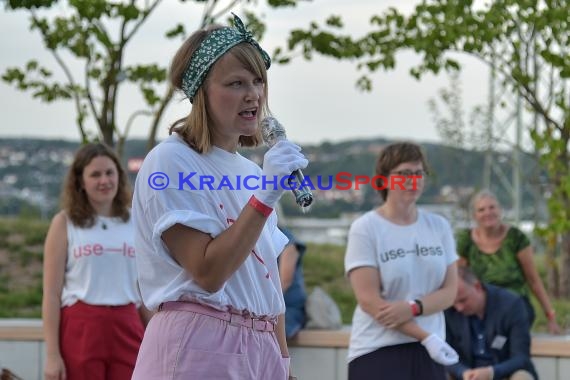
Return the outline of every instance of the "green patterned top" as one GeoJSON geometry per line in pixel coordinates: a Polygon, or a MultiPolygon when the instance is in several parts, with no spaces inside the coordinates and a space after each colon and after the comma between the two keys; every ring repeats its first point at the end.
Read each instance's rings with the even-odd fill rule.
{"type": "Polygon", "coordinates": [[[522,250],[530,245],[530,241],[526,235],[516,227],[511,226],[508,231],[499,249],[494,254],[487,254],[482,252],[473,241],[471,237],[471,230],[461,230],[457,236],[457,250],[459,255],[467,260],[470,267],[483,283],[484,282],[507,288],[517,293],[525,296],[529,296],[530,292],[522,269],[517,258],[517,254],[522,250]]]}

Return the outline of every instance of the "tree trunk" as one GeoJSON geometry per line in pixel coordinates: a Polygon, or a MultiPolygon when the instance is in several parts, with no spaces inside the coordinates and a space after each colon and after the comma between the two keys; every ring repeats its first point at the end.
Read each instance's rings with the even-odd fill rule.
{"type": "Polygon", "coordinates": [[[161,102],[160,106],[154,116],[149,133],[147,141],[147,153],[155,147],[156,143],[156,137],[159,123],[167,107],[172,99],[174,92],[174,88],[171,86],[169,86],[167,92],[161,102]]]}
{"type": "Polygon", "coordinates": [[[123,158],[124,150],[126,139],[126,137],[124,136],[120,136],[117,140],[117,144],[115,148],[115,151],[118,157],[122,160],[123,158]]]}
{"type": "Polygon", "coordinates": [[[103,142],[110,147],[114,147],[115,145],[114,136],[114,132],[112,126],[107,126],[107,128],[106,128],[101,131],[103,136],[103,142]]]}

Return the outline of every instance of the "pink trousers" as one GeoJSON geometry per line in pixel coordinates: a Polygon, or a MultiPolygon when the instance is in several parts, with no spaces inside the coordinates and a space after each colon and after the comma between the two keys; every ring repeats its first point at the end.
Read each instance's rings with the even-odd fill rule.
{"type": "Polygon", "coordinates": [[[132,380],[286,380],[288,376],[289,358],[283,358],[274,331],[263,331],[214,317],[204,306],[205,313],[197,312],[195,303],[190,311],[182,308],[165,308],[154,315],[147,327],[137,360],[132,380]]]}

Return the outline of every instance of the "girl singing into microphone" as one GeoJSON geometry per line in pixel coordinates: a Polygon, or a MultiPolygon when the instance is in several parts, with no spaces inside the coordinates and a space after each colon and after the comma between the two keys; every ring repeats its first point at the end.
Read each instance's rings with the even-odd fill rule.
{"type": "Polygon", "coordinates": [[[148,154],[138,175],[133,202],[140,286],[144,302],[148,308],[158,310],[147,328],[132,379],[284,379],[290,378],[289,359],[284,330],[284,303],[276,260],[288,240],[277,228],[277,218],[273,209],[285,189],[278,186],[259,186],[254,191],[246,188],[217,190],[202,186],[197,181],[204,176],[212,176],[217,184],[224,178],[252,176],[270,178],[288,176],[294,171],[306,167],[307,161],[296,144],[286,141],[278,142],[264,155],[263,169],[237,153],[238,146],[256,146],[260,140],[260,120],[268,114],[266,69],[270,67],[270,58],[254,39],[238,17],[234,15],[234,27],[216,26],[197,31],[184,42],[172,60],[170,78],[174,87],[181,90],[192,105],[190,113],[171,127],[171,135],[148,154]],[[180,173],[198,173],[184,181],[191,181],[193,186],[180,186],[180,173]],[[156,173],[161,173],[164,189],[158,190],[152,181],[156,173]]]}

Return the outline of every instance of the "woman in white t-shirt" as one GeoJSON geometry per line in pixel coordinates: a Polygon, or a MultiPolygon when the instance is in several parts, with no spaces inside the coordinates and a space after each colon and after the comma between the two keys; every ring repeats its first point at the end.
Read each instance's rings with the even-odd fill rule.
{"type": "Polygon", "coordinates": [[[62,197],[62,210],[53,217],[45,242],[42,314],[46,352],[44,375],[46,380],[127,379],[131,377],[144,330],[143,326],[149,315],[142,307],[140,316],[136,309],[141,303],[137,282],[134,240],[134,226],[130,213],[130,203],[131,195],[126,174],[112,150],[102,144],[86,144],[78,150],[65,180],[62,197]]]}
{"type": "Polygon", "coordinates": [[[240,19],[234,16],[235,27],[211,27],[193,33],[177,52],[171,64],[170,80],[173,86],[182,91],[192,104],[190,114],[173,125],[170,136],[148,154],[137,176],[133,206],[136,229],[137,262],[141,291],[145,305],[152,310],[158,310],[147,327],[133,376],[134,380],[212,379],[285,380],[291,378],[284,326],[285,307],[276,259],[288,240],[277,228],[277,217],[272,211],[284,190],[274,179],[290,176],[292,171],[306,167],[307,163],[298,146],[286,141],[277,142],[264,156],[263,169],[237,152],[239,146],[255,146],[260,140],[260,121],[267,112],[267,75],[270,59],[245,28],[240,19]]]}
{"type": "Polygon", "coordinates": [[[354,222],[350,228],[345,259],[345,270],[355,293],[358,304],[353,317],[348,357],[349,363],[349,380],[397,379],[402,380],[445,380],[444,366],[457,362],[457,353],[445,343],[445,330],[443,310],[453,304],[457,287],[456,249],[451,228],[445,218],[418,209],[416,203],[424,188],[427,167],[425,158],[419,146],[412,143],[395,143],[384,148],[377,161],[374,180],[374,186],[379,192],[384,202],[380,207],[366,213],[354,222]]]}

